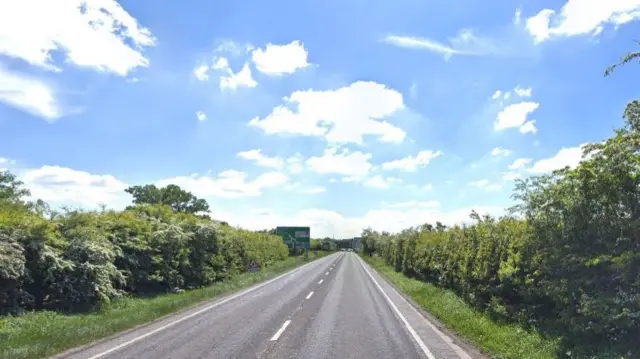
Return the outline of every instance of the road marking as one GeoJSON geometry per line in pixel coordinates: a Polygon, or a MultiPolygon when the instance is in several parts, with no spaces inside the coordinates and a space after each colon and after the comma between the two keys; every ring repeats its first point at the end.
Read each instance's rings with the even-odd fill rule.
{"type": "Polygon", "coordinates": [[[358,258],[358,260],[365,271],[391,307],[407,328],[411,335],[425,355],[430,359],[437,359],[418,335],[414,329],[407,320],[402,314],[397,307],[393,302],[388,296],[363,263],[362,259],[358,258]]]}
{"type": "Polygon", "coordinates": [[[323,283],[323,279],[321,279],[318,283],[319,285],[323,283]]]}
{"type": "Polygon", "coordinates": [[[325,275],[329,275],[329,272],[326,272],[325,275]]]}
{"type": "Polygon", "coordinates": [[[286,320],[288,321],[285,321],[281,328],[277,331],[271,339],[271,341],[276,341],[283,333],[289,324],[290,324],[291,320],[286,320]]]}
{"type": "MultiPolygon", "coordinates": [[[[433,324],[417,309],[410,303],[399,293],[396,295],[404,302],[417,314],[424,319],[425,323],[445,342],[456,352],[461,359],[472,359],[470,355],[464,351],[461,347],[454,342],[453,339],[441,331],[433,324]]],[[[392,290],[396,291],[395,290],[392,286],[392,290]]]]}
{"type": "Polygon", "coordinates": [[[97,359],[116,351],[127,346],[179,323],[203,313],[244,295],[267,285],[286,276],[290,275],[314,263],[315,261],[306,264],[291,271],[278,276],[267,281],[245,290],[197,311],[153,330],[114,347],[105,351],[88,358],[89,359],[97,359]]]}
{"type": "Polygon", "coordinates": [[[306,298],[307,300],[311,298],[314,293],[312,290],[307,296],[306,298]]]}

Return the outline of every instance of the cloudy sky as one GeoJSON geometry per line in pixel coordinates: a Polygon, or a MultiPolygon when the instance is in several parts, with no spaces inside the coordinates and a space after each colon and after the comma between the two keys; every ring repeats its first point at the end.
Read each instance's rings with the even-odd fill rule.
{"type": "Polygon", "coordinates": [[[353,0],[241,2],[215,1],[14,0],[0,2],[0,167],[16,172],[34,194],[55,206],[68,205],[95,208],[98,203],[120,209],[131,201],[123,189],[132,184],[177,184],[208,200],[215,217],[248,228],[267,228],[277,225],[310,225],[314,236],[354,237],[366,226],[392,231],[427,222],[458,223],[467,219],[471,209],[498,215],[510,204],[514,178],[543,173],[580,161],[580,145],[610,136],[614,127],[622,126],[621,114],[627,101],[638,97],[634,64],[605,79],[602,71],[636,46],[640,0],[567,0],[491,1],[353,0]]]}

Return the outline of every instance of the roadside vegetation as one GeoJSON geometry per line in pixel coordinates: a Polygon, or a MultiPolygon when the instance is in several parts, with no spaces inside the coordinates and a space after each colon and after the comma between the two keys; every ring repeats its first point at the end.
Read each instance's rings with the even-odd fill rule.
{"type": "MultiPolygon", "coordinates": [[[[363,251],[369,255],[376,254],[397,272],[414,279],[434,285],[411,289],[408,281],[397,276],[390,277],[428,310],[439,316],[450,327],[466,336],[481,348],[501,358],[538,358],[535,350],[524,356],[512,354],[507,342],[495,347],[489,337],[498,339],[501,335],[497,328],[479,336],[474,325],[459,323],[458,310],[467,311],[458,305],[451,304],[456,308],[442,310],[443,303],[422,296],[433,296],[456,301],[459,297],[472,308],[499,323],[513,324],[513,332],[525,328],[535,335],[540,333],[551,342],[557,342],[557,358],[640,358],[640,210],[640,101],[631,101],[624,112],[625,125],[602,142],[590,144],[584,147],[583,162],[574,169],[565,168],[548,175],[518,180],[513,196],[517,203],[506,216],[499,219],[471,213],[474,224],[448,228],[438,222],[435,226],[427,224],[394,234],[367,229],[362,234],[363,251]],[[444,289],[456,294],[450,297],[444,289]]],[[[621,63],[629,62],[629,54],[621,63]]],[[[542,353],[546,352],[546,345],[541,346],[542,353]]]]}
{"type": "Polygon", "coordinates": [[[232,227],[223,222],[212,220],[205,214],[209,204],[174,185],[158,188],[152,185],[130,187],[126,191],[133,196],[133,204],[123,211],[107,210],[92,211],[72,210],[53,211],[42,201],[28,202],[29,192],[12,173],[5,171],[0,173],[0,358],[37,358],[76,346],[157,318],[220,294],[244,287],[299,265],[305,261],[302,257],[289,257],[289,250],[280,237],[266,231],[254,232],[232,227]],[[263,268],[260,273],[245,273],[252,262],[263,268]]]}

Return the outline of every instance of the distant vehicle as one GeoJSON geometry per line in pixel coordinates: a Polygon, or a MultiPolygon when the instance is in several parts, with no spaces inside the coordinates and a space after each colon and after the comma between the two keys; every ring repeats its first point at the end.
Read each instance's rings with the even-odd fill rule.
{"type": "Polygon", "coordinates": [[[347,249],[347,251],[352,252],[352,248],[348,248],[350,249],[347,249]]]}
{"type": "Polygon", "coordinates": [[[344,252],[346,250],[344,248],[340,248],[342,249],[340,250],[344,252]]]}

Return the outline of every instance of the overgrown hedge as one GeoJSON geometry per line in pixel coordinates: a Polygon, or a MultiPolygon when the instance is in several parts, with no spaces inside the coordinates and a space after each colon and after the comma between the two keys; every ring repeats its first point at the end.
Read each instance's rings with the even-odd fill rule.
{"type": "MultiPolygon", "coordinates": [[[[247,269],[248,263],[254,261],[263,267],[288,257],[288,248],[278,236],[238,229],[187,213],[178,213],[165,205],[138,205],[123,211],[69,211],[46,218],[37,205],[28,205],[0,184],[0,315],[15,314],[30,310],[46,309],[55,310],[84,310],[94,308],[126,294],[145,295],[200,287],[232,276],[247,269]]],[[[5,180],[12,175],[0,172],[5,180]]]]}
{"type": "Polygon", "coordinates": [[[519,203],[508,216],[498,219],[472,214],[476,224],[449,228],[426,225],[396,234],[379,233],[367,228],[362,234],[364,251],[370,254],[376,252],[398,271],[454,290],[468,302],[502,320],[519,322],[564,340],[559,357],[584,358],[640,358],[640,102],[632,102],[625,112],[626,126],[606,141],[585,147],[585,160],[578,168],[560,170],[551,175],[531,178],[518,183],[514,196],[519,203]]]}

